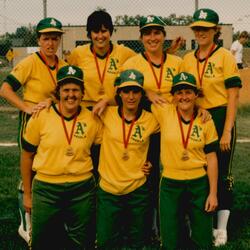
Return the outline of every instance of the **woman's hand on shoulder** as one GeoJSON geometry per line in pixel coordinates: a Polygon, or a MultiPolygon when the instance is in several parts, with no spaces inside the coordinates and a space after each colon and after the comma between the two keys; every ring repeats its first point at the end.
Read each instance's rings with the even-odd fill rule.
{"type": "Polygon", "coordinates": [[[153,91],[149,90],[148,91],[147,89],[146,94],[148,98],[153,104],[158,105],[162,105],[168,102],[167,101],[165,98],[158,94],[153,91]]]}

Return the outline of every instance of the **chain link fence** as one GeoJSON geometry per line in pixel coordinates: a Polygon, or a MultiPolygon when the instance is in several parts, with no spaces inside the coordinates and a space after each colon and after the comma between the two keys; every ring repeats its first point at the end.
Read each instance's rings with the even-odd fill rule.
{"type": "MultiPolygon", "coordinates": [[[[131,0],[123,1],[101,0],[84,0],[86,1],[77,0],[72,1],[64,0],[0,0],[0,86],[7,75],[12,69],[14,64],[29,53],[32,49],[37,47],[35,29],[35,25],[45,16],[51,16],[57,18],[62,22],[64,27],[70,27],[86,25],[86,21],[89,14],[98,9],[104,9],[111,14],[115,25],[133,25],[130,27],[137,25],[140,16],[152,14],[161,16],[169,26],[173,25],[178,26],[184,26],[189,24],[195,8],[210,8],[216,10],[220,17],[220,23],[232,25],[233,31],[231,37],[231,41],[237,38],[240,31],[247,30],[250,23],[250,17],[249,13],[250,7],[250,0],[240,0],[236,1],[232,0],[221,1],[211,0],[204,0],[200,1],[196,0],[158,0],[154,1],[150,0],[139,0],[135,1],[131,0]]],[[[116,42],[121,43],[133,49],[137,52],[141,52],[143,48],[139,40],[139,31],[137,40],[118,39],[116,42]]],[[[0,98],[0,107],[8,107],[10,106],[4,99],[0,98]]],[[[164,46],[167,48],[173,39],[168,39],[168,32],[164,46]]],[[[88,42],[83,39],[78,41],[74,41],[75,46],[88,42]]],[[[186,45],[177,54],[181,56],[185,54],[186,50],[186,45]]],[[[249,54],[248,49],[244,49],[244,55],[249,62],[249,54]]],[[[65,53],[70,51],[61,49],[59,56],[63,57],[65,53]]],[[[192,50],[195,46],[192,40],[192,50]]],[[[17,92],[21,95],[21,91],[17,92]]]]}

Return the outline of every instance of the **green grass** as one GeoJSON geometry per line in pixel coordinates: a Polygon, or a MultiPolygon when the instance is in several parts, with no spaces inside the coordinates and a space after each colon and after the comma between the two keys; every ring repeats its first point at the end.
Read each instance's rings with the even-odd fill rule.
{"type": "MultiPolygon", "coordinates": [[[[22,250],[27,249],[25,242],[18,236],[17,231],[19,224],[17,193],[17,186],[20,175],[19,168],[19,152],[17,147],[0,147],[0,231],[0,250],[22,250]]],[[[250,157],[250,143],[238,143],[236,146],[236,150],[234,158],[233,174],[235,179],[234,198],[234,204],[233,206],[228,229],[229,233],[229,241],[227,245],[217,249],[224,250],[246,250],[250,249],[250,173],[249,169],[250,157]]],[[[16,111],[6,112],[0,111],[0,142],[7,141],[16,142],[18,113],[16,111]]],[[[238,130],[238,138],[250,138],[250,133],[249,129],[250,121],[250,106],[246,106],[239,109],[237,122],[238,130]]],[[[151,249],[156,249],[152,247],[151,249]]]]}

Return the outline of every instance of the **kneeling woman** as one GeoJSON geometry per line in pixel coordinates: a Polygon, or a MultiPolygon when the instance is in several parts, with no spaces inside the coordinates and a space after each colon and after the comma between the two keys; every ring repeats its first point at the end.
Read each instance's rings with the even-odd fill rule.
{"type": "Polygon", "coordinates": [[[32,221],[32,249],[59,249],[62,241],[67,243],[67,246],[63,246],[63,249],[94,249],[95,233],[92,228],[95,223],[95,182],[91,171],[93,168],[90,153],[90,148],[93,143],[100,143],[102,126],[100,121],[94,119],[90,111],[86,109],[82,109],[80,105],[84,90],[83,83],[83,73],[80,68],[73,66],[64,66],[57,72],[57,92],[59,99],[58,104],[53,104],[49,111],[43,109],[37,118],[31,118],[28,123],[26,132],[24,139],[21,163],[21,167],[24,189],[24,206],[27,212],[31,213],[32,221]],[[32,170],[37,172],[31,184],[32,170]],[[65,234],[59,234],[64,230],[65,234]]]}
{"type": "Polygon", "coordinates": [[[116,98],[119,106],[107,107],[101,118],[103,122],[103,142],[101,146],[99,169],[100,176],[100,180],[97,203],[97,244],[100,249],[120,249],[121,245],[125,245],[128,247],[142,249],[149,237],[149,228],[146,223],[150,219],[149,215],[150,207],[150,191],[148,186],[147,179],[143,171],[147,164],[147,153],[149,145],[149,138],[152,133],[157,133],[159,125],[152,114],[142,109],[142,104],[145,94],[143,87],[143,75],[136,70],[129,70],[122,71],[116,82],[117,92],[116,98]]]}
{"type": "Polygon", "coordinates": [[[195,103],[198,92],[194,76],[183,71],[174,77],[171,91],[175,105],[153,106],[152,110],[160,124],[161,134],[161,159],[163,166],[163,170],[160,188],[160,221],[161,237],[163,249],[178,249],[179,243],[179,235],[183,217],[183,206],[187,206],[191,225],[191,238],[194,244],[193,249],[199,248],[206,249],[210,249],[212,242],[212,213],[217,206],[217,174],[218,176],[216,151],[218,146],[218,139],[215,127],[212,120],[202,124],[201,118],[197,116],[197,111],[195,107],[195,103]]]}

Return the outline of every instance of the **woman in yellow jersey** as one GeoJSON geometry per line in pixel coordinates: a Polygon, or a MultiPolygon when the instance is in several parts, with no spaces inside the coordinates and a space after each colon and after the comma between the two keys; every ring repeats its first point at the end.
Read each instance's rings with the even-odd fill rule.
{"type": "MultiPolygon", "coordinates": [[[[111,17],[107,12],[101,10],[99,11],[95,11],[87,18],[87,35],[91,42],[90,44],[79,46],[72,50],[71,54],[68,58],[68,62],[81,68],[84,72],[85,93],[82,105],[91,109],[98,103],[102,106],[102,100],[110,99],[113,104],[115,95],[114,82],[120,70],[121,65],[131,56],[135,55],[134,51],[123,45],[113,44],[111,41],[111,37],[114,29],[111,17]]],[[[94,163],[95,175],[98,176],[97,171],[99,152],[99,146],[92,148],[92,158],[94,163]]]]}
{"type": "Polygon", "coordinates": [[[142,103],[145,98],[145,93],[143,89],[143,76],[139,71],[131,69],[131,70],[122,71],[116,82],[117,92],[116,99],[119,106],[109,106],[101,116],[103,123],[103,141],[101,147],[100,160],[98,168],[100,176],[99,188],[97,194],[97,246],[101,249],[121,249],[124,245],[130,249],[141,249],[149,243],[150,231],[149,223],[150,203],[151,192],[144,171],[148,167],[147,156],[150,135],[158,131],[158,124],[152,114],[142,109],[142,103]]]}
{"type": "MultiPolygon", "coordinates": [[[[21,149],[21,145],[22,135],[26,125],[32,113],[36,110],[37,104],[47,99],[52,97],[56,87],[56,76],[57,70],[67,63],[60,59],[56,55],[61,39],[63,32],[61,22],[54,18],[45,18],[38,23],[36,28],[38,45],[40,46],[40,51],[28,56],[15,66],[14,68],[4,81],[0,90],[0,95],[12,104],[12,105],[20,110],[19,117],[19,127],[18,144],[21,149]],[[23,98],[16,94],[16,91],[21,87],[23,91],[23,98]]],[[[22,188],[20,183],[20,196],[19,207],[21,218],[21,224],[18,231],[21,236],[28,242],[29,240],[29,230],[30,226],[28,214],[25,215],[25,212],[22,206],[22,188]]]]}
{"type": "Polygon", "coordinates": [[[92,107],[99,101],[105,98],[113,99],[115,94],[114,82],[120,70],[122,64],[130,57],[136,54],[134,51],[125,46],[112,43],[111,38],[114,28],[111,17],[107,12],[100,10],[99,11],[95,11],[87,18],[87,35],[91,42],[90,44],[79,46],[72,50],[71,54],[68,59],[69,63],[77,66],[84,70],[85,94],[83,100],[83,105],[92,107]]]}
{"type": "Polygon", "coordinates": [[[198,90],[194,76],[185,72],[182,72],[173,77],[173,84],[171,89],[174,104],[156,105],[151,106],[153,113],[160,124],[161,136],[161,161],[163,166],[162,177],[160,185],[160,228],[162,249],[169,249],[174,250],[180,248],[181,240],[181,229],[183,224],[185,224],[184,218],[185,216],[184,212],[188,212],[191,227],[190,234],[192,245],[190,249],[211,249],[212,245],[212,212],[217,208],[217,179],[218,175],[216,151],[218,146],[218,136],[212,119],[203,124],[201,117],[197,117],[197,110],[195,103],[198,96],[198,90]]]}
{"type": "MultiPolygon", "coordinates": [[[[140,38],[144,48],[143,52],[127,60],[123,66],[122,69],[132,68],[142,72],[144,76],[144,87],[147,97],[152,103],[160,105],[167,102],[171,103],[172,99],[170,92],[173,77],[180,72],[182,59],[165,51],[164,50],[164,43],[166,35],[164,20],[157,16],[147,16],[140,19],[140,38]]],[[[154,208],[154,213],[157,214],[158,208],[158,199],[159,177],[160,173],[159,166],[160,140],[160,134],[152,136],[149,151],[149,159],[154,166],[150,177],[152,182],[154,193],[153,198],[154,208]]],[[[153,237],[158,238],[157,216],[154,216],[153,237]]],[[[176,44],[176,40],[172,47],[176,44]]]]}
{"type": "Polygon", "coordinates": [[[27,124],[27,129],[24,135],[23,142],[23,149],[21,157],[21,171],[23,180],[24,192],[24,206],[27,212],[31,214],[32,227],[31,244],[32,249],[80,249],[94,249],[95,233],[95,189],[96,185],[92,172],[93,167],[90,155],[90,150],[92,143],[101,143],[101,137],[102,125],[100,121],[94,118],[91,112],[87,109],[80,106],[84,91],[83,78],[83,73],[81,69],[71,65],[60,68],[57,74],[57,88],[56,95],[60,101],[56,104],[53,103],[49,111],[43,109],[37,118],[32,117],[27,124]],[[32,182],[32,169],[36,173],[32,182]]]}
{"type": "Polygon", "coordinates": [[[215,246],[225,245],[227,241],[227,225],[232,203],[232,190],[233,186],[232,167],[232,163],[235,145],[236,134],[235,123],[239,93],[241,86],[241,81],[235,59],[231,53],[217,44],[220,33],[220,28],[218,27],[219,17],[215,11],[210,9],[198,9],[193,16],[193,22],[190,26],[193,31],[198,47],[195,51],[188,53],[184,58],[184,70],[193,74],[196,78],[198,85],[202,92],[202,96],[198,98],[197,103],[200,107],[207,109],[211,114],[214,120],[220,142],[220,149],[217,154],[218,158],[219,173],[218,190],[218,195],[219,203],[217,215],[217,221],[214,232],[215,240],[215,246]]]}

